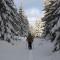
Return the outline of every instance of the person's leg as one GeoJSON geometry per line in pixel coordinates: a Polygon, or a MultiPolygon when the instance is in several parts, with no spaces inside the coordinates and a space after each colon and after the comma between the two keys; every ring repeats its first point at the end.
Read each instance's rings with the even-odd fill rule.
{"type": "Polygon", "coordinates": [[[29,44],[29,49],[32,49],[32,45],[30,41],[29,44]]]}
{"type": "Polygon", "coordinates": [[[29,42],[28,44],[28,49],[29,47],[29,42]]]}
{"type": "Polygon", "coordinates": [[[28,41],[28,48],[30,48],[30,45],[28,41]]]}

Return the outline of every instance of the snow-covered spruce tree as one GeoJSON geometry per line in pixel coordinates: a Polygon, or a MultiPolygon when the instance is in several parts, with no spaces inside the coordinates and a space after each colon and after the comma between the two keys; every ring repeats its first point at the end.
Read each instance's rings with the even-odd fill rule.
{"type": "Polygon", "coordinates": [[[46,23],[42,21],[40,17],[37,21],[36,19],[35,28],[35,35],[39,37],[43,37],[44,33],[43,32],[45,24],[46,23]]]}
{"type": "Polygon", "coordinates": [[[54,41],[55,44],[54,51],[56,51],[60,49],[60,0],[49,0],[49,4],[45,5],[45,12],[46,10],[45,15],[43,19],[45,22],[46,20],[46,27],[45,28],[46,36],[49,34],[51,38],[51,41],[54,41]]]}
{"type": "Polygon", "coordinates": [[[45,5],[45,10],[44,8],[45,12],[45,15],[43,19],[46,23],[45,24],[45,33],[46,31],[45,36],[49,35],[52,27],[52,25],[55,25],[50,23],[52,22],[53,24],[52,20],[53,22],[54,17],[51,15],[53,15],[53,11],[56,9],[52,8],[52,5],[55,3],[52,1],[50,1],[51,3],[45,5]]]}
{"type": "Polygon", "coordinates": [[[23,36],[27,36],[29,31],[29,25],[28,20],[25,14],[24,13],[22,6],[21,6],[19,10],[19,15],[21,22],[21,30],[20,35],[23,36]]]}
{"type": "Polygon", "coordinates": [[[0,40],[7,40],[5,41],[11,42],[13,40],[13,36],[17,34],[15,33],[18,31],[20,31],[20,25],[21,25],[19,20],[20,20],[19,16],[15,8],[13,0],[0,0],[0,40]]]}

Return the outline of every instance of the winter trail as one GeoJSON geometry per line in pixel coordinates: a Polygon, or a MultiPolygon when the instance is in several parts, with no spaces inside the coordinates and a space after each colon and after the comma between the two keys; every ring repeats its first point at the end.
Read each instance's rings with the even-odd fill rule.
{"type": "Polygon", "coordinates": [[[29,53],[29,60],[33,60],[32,49],[29,53]]]}
{"type": "Polygon", "coordinates": [[[56,58],[60,58],[60,54],[58,57],[55,55],[53,55],[51,51],[52,51],[52,46],[53,46],[50,42],[46,41],[43,39],[41,39],[35,38],[33,44],[33,49],[31,50],[29,50],[27,46],[27,42],[25,40],[14,42],[16,44],[12,46],[12,45],[6,42],[2,41],[0,41],[0,60],[60,60],[56,58]]]}

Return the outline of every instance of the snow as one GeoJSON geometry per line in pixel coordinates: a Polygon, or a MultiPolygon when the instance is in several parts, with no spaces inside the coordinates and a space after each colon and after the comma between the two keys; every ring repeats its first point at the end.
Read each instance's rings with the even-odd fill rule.
{"type": "Polygon", "coordinates": [[[7,41],[0,41],[0,60],[60,60],[60,52],[59,51],[54,53],[52,53],[53,45],[54,47],[53,43],[52,43],[49,41],[44,39],[36,38],[34,40],[33,45],[33,49],[31,50],[28,49],[26,39],[25,41],[25,37],[23,40],[14,41],[14,43],[13,41],[14,45],[10,45],[12,44],[5,42],[7,41]]]}

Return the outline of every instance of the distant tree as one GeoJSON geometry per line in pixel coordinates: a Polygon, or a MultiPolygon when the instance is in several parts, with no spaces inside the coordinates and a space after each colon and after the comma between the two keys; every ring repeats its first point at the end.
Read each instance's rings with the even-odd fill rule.
{"type": "Polygon", "coordinates": [[[36,28],[35,32],[36,36],[42,37],[45,24],[45,22],[43,22],[43,21],[38,19],[37,21],[36,19],[35,27],[36,25],[35,30],[36,28]]]}
{"type": "Polygon", "coordinates": [[[27,36],[29,31],[29,25],[28,20],[23,10],[22,5],[19,10],[19,15],[21,22],[21,28],[20,35],[23,36],[27,36]]]}

